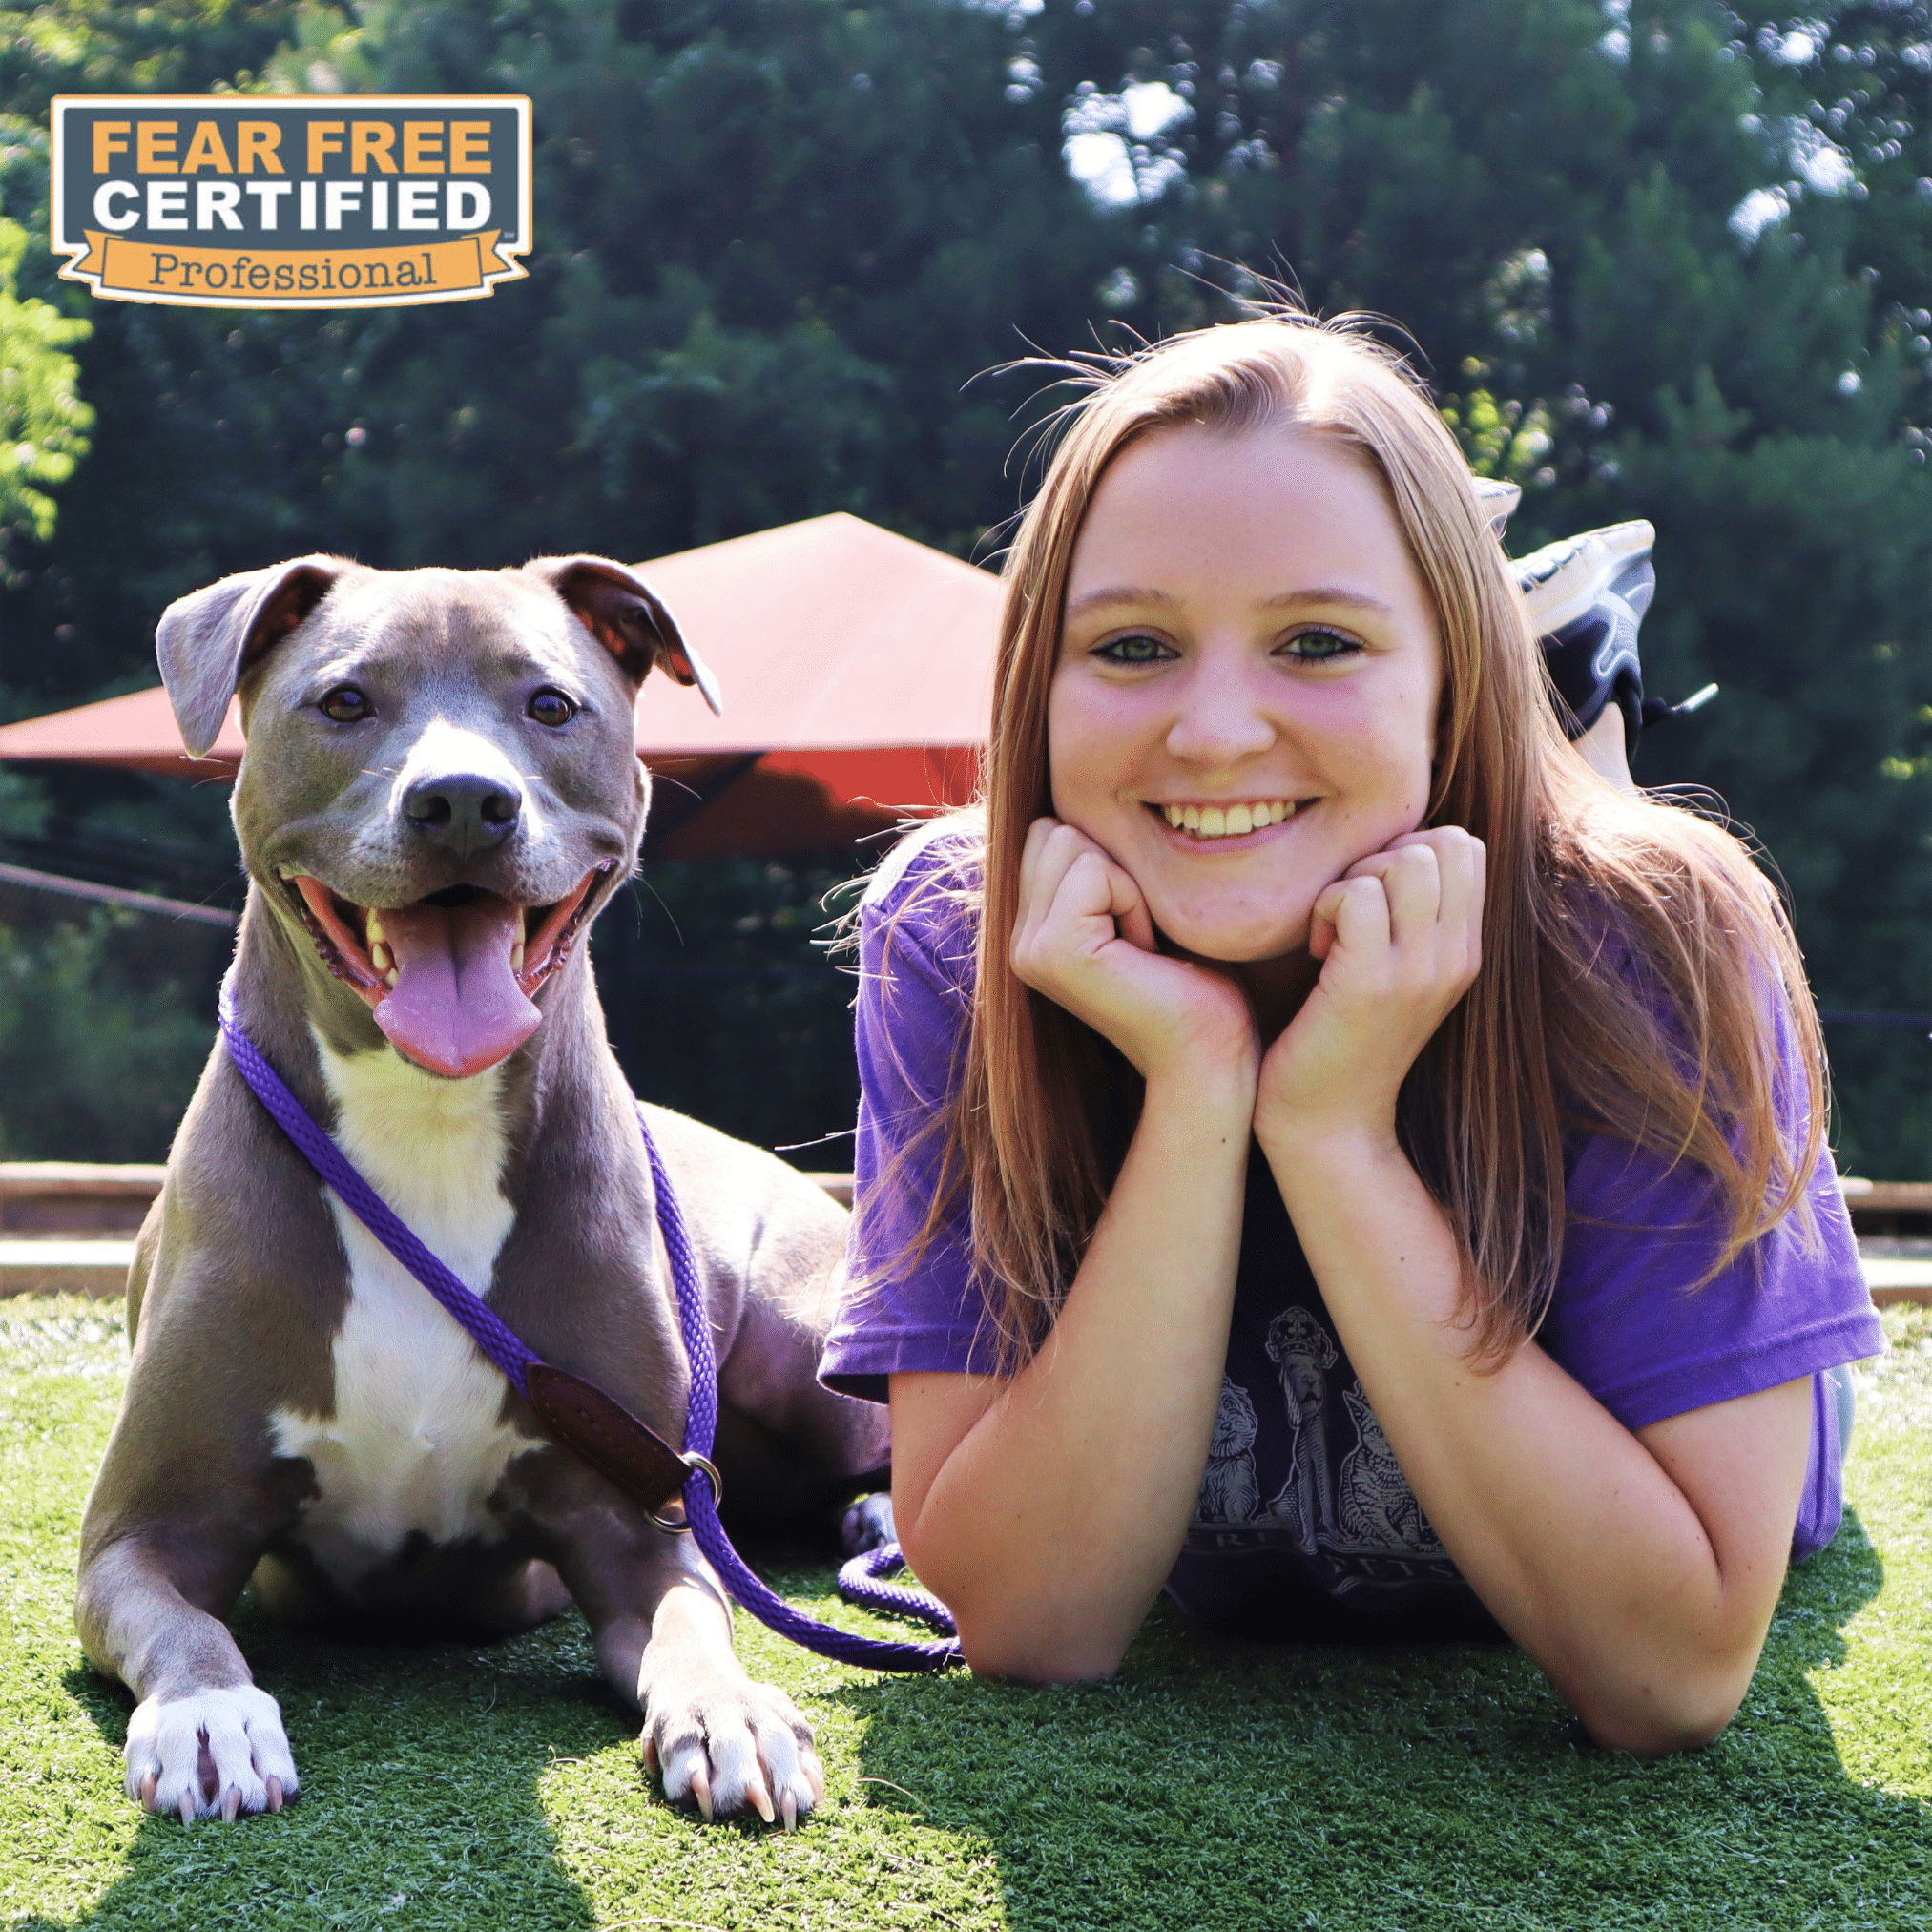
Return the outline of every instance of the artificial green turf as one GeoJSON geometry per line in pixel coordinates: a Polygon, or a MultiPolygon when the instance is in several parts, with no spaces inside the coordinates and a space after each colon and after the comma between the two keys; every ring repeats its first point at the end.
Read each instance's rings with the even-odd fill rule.
{"type": "MultiPolygon", "coordinates": [[[[79,1507],[111,1418],[125,1350],[117,1311],[77,1301],[0,1302],[0,1577],[8,1631],[0,1676],[0,1922],[15,1927],[322,1928],[1327,1928],[1344,1932],[1438,1932],[1438,1928],[1922,1928],[1932,1924],[1926,1818],[1932,1793],[1932,1312],[1893,1313],[1894,1354],[1867,1376],[1848,1483],[1855,1510],[1833,1548],[1792,1579],[1744,1712],[1710,1750],[1656,1764],[1592,1749],[1533,1669],[1506,1649],[1269,1650],[1205,1640],[1157,1614],[1113,1684],[1052,1693],[951,1677],[886,1680],[814,1659],[739,1620],[751,1667],[788,1688],[817,1723],[830,1776],[826,1807],[800,1833],[702,1825],[667,1808],[639,1770],[631,1725],[602,1686],[578,1619],[493,1649],[370,1650],[285,1635],[243,1610],[239,1626],[260,1680],[279,1696],[305,1783],[290,1812],[224,1828],[144,1818],[121,1797],[117,1757],[129,1700],[84,1666],[68,1620],[79,1507]]],[[[867,1622],[827,1597],[831,1572],[791,1561],[782,1587],[855,1628],[867,1622]]]]}

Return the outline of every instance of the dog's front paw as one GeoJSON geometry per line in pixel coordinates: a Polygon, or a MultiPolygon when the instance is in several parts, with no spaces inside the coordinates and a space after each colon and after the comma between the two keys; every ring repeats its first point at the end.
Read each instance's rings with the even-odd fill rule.
{"type": "Polygon", "coordinates": [[[675,1803],[690,1798],[708,1820],[754,1810],[768,1823],[781,1819],[788,1830],[822,1799],[825,1781],[810,1726],[789,1697],[776,1688],[740,1679],[717,1681],[699,1691],[672,1685],[649,1696],[642,1748],[647,1768],[661,1772],[665,1797],[675,1803]]]}
{"type": "Polygon", "coordinates": [[[277,1811],[298,1792],[299,1781],[276,1700],[255,1686],[241,1686],[166,1699],[152,1697],[138,1705],[129,1721],[125,1750],[127,1793],[151,1812],[178,1814],[183,1822],[218,1816],[230,1822],[239,1814],[277,1811]]]}

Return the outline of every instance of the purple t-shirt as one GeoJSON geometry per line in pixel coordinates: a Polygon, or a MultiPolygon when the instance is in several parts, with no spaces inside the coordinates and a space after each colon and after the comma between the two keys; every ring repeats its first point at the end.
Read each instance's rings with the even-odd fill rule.
{"type": "MultiPolygon", "coordinates": [[[[1493,1631],[1415,1500],[1342,1348],[1259,1150],[1251,1158],[1236,1297],[1220,1405],[1196,1508],[1167,1590],[1191,1614],[1214,1627],[1256,1635],[1486,1633],[1493,1631]]],[[[1879,1352],[1883,1344],[1832,1165],[1823,1157],[1811,1191],[1819,1244],[1810,1252],[1787,1222],[1702,1288],[1690,1292],[1720,1244],[1721,1208],[1710,1176],[1608,1137],[1577,1134],[1567,1143],[1567,1230],[1553,1298],[1537,1342],[1629,1429],[1807,1376],[1814,1378],[1812,1447],[1792,1552],[1799,1560],[1830,1542],[1841,1511],[1838,1412],[1819,1372],[1879,1352]]],[[[998,1343],[971,1268],[964,1203],[914,1264],[893,1266],[926,1221],[944,1142],[943,1119],[957,1079],[970,1018],[976,937],[971,908],[934,884],[976,834],[954,823],[910,837],[883,864],[863,904],[857,1045],[862,1089],[856,1148],[855,1278],[875,1283],[850,1299],[824,1344],[821,1380],[845,1394],[883,1402],[888,1376],[901,1371],[995,1372],[998,1343]]]]}

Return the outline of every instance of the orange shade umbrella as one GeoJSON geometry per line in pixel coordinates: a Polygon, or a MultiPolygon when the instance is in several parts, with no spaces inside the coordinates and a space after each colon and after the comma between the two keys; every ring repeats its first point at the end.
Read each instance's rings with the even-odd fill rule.
{"type": "MultiPolygon", "coordinates": [[[[915,813],[966,802],[972,795],[987,736],[1001,590],[992,574],[841,512],[693,550],[638,566],[720,683],[725,712],[715,717],[697,695],[654,675],[637,703],[636,746],[657,779],[648,839],[654,857],[694,857],[806,850],[841,844],[915,813]]],[[[0,759],[92,763],[190,778],[233,777],[244,746],[234,708],[207,759],[188,758],[164,691],[158,687],[0,728],[0,759]]]]}

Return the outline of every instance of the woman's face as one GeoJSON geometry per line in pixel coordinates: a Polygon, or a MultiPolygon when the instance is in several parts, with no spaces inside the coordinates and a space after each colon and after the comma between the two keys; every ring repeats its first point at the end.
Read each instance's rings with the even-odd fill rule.
{"type": "Polygon", "coordinates": [[[1235,963],[1271,960],[1305,947],[1315,899],[1358,861],[1422,824],[1428,807],[1441,672],[1436,616],[1378,477],[1364,459],[1320,434],[1288,428],[1237,432],[1191,427],[1156,431],[1111,464],[1091,504],[1071,557],[1060,653],[1049,702],[1053,814],[1091,838],[1137,881],[1160,932],[1198,958],[1235,963]]]}

